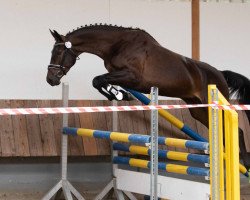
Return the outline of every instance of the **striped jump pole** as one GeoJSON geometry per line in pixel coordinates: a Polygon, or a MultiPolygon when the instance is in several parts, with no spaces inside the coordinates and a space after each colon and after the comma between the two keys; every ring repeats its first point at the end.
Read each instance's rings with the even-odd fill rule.
{"type": "Polygon", "coordinates": [[[108,139],[113,141],[124,142],[132,142],[145,144],[150,142],[150,136],[147,135],[133,134],[124,133],[107,131],[96,130],[80,128],[64,127],[63,129],[63,133],[65,134],[72,135],[76,136],[77,135],[81,136],[99,138],[104,139],[108,139]]]}
{"type": "MultiPolygon", "coordinates": [[[[194,167],[180,165],[170,164],[159,162],[158,165],[158,169],[173,173],[184,174],[189,175],[202,176],[209,177],[209,170],[204,168],[194,167]]],[[[116,164],[121,164],[128,165],[134,167],[145,168],[149,169],[150,167],[150,161],[139,159],[124,157],[117,156],[113,158],[113,163],[116,164]]]]}
{"type": "MultiPolygon", "coordinates": [[[[196,131],[192,130],[189,126],[185,125],[184,123],[174,116],[167,111],[162,109],[158,110],[158,113],[164,118],[176,127],[182,131],[187,135],[193,139],[197,141],[208,142],[208,140],[199,135],[196,131]]],[[[129,89],[125,89],[129,92],[140,101],[144,104],[147,105],[149,105],[151,101],[151,100],[144,95],[139,92],[129,89]]]]}
{"type": "MultiPolygon", "coordinates": [[[[167,158],[172,160],[185,161],[185,162],[188,161],[200,163],[209,163],[209,156],[205,155],[201,155],[188,153],[171,151],[165,150],[158,150],[158,157],[161,158],[167,158]]],[[[148,147],[132,145],[129,146],[124,144],[118,143],[114,143],[113,145],[113,149],[115,150],[133,153],[134,154],[142,155],[146,155],[150,156],[151,155],[151,151],[148,147]]]]}
{"type": "Polygon", "coordinates": [[[209,143],[205,142],[194,141],[190,140],[178,139],[174,138],[160,137],[158,139],[158,144],[160,145],[164,145],[176,147],[183,148],[190,148],[194,149],[207,151],[209,148],[209,143]]]}
{"type": "MultiPolygon", "coordinates": [[[[149,143],[150,143],[151,139],[151,137],[147,135],[135,134],[124,133],[108,131],[96,130],[80,128],[66,127],[63,128],[63,133],[65,134],[77,136],[75,135],[98,138],[105,139],[109,139],[114,141],[123,142],[133,142],[142,144],[149,143]]],[[[208,150],[209,146],[207,142],[202,142],[194,141],[179,139],[162,137],[158,137],[158,144],[163,145],[182,148],[190,148],[200,150],[208,150]]]]}

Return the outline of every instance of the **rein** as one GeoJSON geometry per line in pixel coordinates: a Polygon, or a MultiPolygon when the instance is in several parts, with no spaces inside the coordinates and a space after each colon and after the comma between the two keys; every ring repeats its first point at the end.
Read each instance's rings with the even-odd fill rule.
{"type": "Polygon", "coordinates": [[[72,50],[72,43],[68,41],[69,42],[61,43],[56,43],[53,47],[63,45],[67,48],[63,51],[63,56],[60,64],[56,64],[50,63],[48,66],[48,70],[53,69],[57,69],[58,71],[56,75],[59,79],[60,78],[64,75],[66,75],[66,69],[65,71],[66,67],[64,66],[63,66],[66,55],[67,51],[68,52],[73,55],[76,59],[76,60],[80,60],[79,56],[72,50]]]}

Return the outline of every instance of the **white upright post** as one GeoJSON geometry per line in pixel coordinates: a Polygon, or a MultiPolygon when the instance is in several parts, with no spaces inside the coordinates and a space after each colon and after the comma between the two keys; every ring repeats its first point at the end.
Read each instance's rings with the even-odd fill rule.
{"type": "MultiPolygon", "coordinates": [[[[55,194],[57,194],[60,189],[62,189],[64,196],[66,200],[73,200],[72,194],[79,200],[85,200],[81,195],[71,184],[67,179],[67,160],[68,154],[67,156],[68,150],[68,135],[64,134],[62,134],[61,139],[61,180],[42,198],[42,200],[48,200],[52,198],[55,194]]],[[[68,83],[63,83],[62,86],[62,93],[63,107],[68,107],[69,87],[68,83]]],[[[68,125],[68,114],[63,114],[63,127],[67,127],[68,125]]]]}
{"type": "MultiPolygon", "coordinates": [[[[150,159],[151,157],[150,166],[150,200],[158,200],[158,194],[157,187],[158,181],[157,183],[158,171],[158,110],[151,110],[151,145],[150,143],[151,150],[151,154],[150,159]]],[[[152,87],[151,90],[151,105],[158,105],[158,88],[154,87],[152,87]]]]}
{"type": "MultiPolygon", "coordinates": [[[[114,193],[116,197],[116,199],[120,200],[124,200],[124,196],[122,192],[123,191],[118,190],[116,184],[116,172],[118,168],[118,165],[116,164],[112,164],[112,171],[113,181],[114,193]]],[[[112,112],[112,131],[118,131],[118,113],[116,112],[112,112]]],[[[117,141],[111,141],[111,159],[114,160],[112,159],[116,156],[118,156],[118,151],[113,150],[113,144],[117,141]]],[[[119,105],[118,104],[118,102],[116,101],[112,101],[112,105],[115,106],[119,105]]]]}
{"type": "MultiPolygon", "coordinates": [[[[211,198],[212,200],[216,200],[220,199],[220,190],[217,188],[220,188],[220,178],[219,173],[220,175],[219,160],[220,162],[219,155],[219,121],[218,123],[219,117],[219,112],[218,108],[212,108],[211,110],[212,120],[212,133],[211,137],[210,147],[212,150],[212,154],[210,155],[212,159],[211,160],[211,166],[210,171],[212,178],[210,179],[212,179],[210,184],[212,185],[211,198]]],[[[217,89],[213,90],[215,89],[211,90],[211,94],[212,102],[218,102],[218,91],[217,89]]]]}
{"type": "MultiPolygon", "coordinates": [[[[94,199],[95,200],[101,200],[113,189],[117,200],[125,200],[123,193],[131,200],[137,200],[135,196],[130,192],[117,189],[117,178],[118,178],[116,173],[118,169],[118,165],[116,164],[112,164],[112,179],[103,189],[94,199]]],[[[112,131],[118,131],[118,113],[115,111],[113,111],[112,114],[112,131]]],[[[118,156],[118,151],[113,150],[113,143],[117,141],[110,141],[111,151],[111,162],[112,162],[114,157],[117,156],[118,156]]],[[[113,101],[112,102],[112,106],[117,106],[118,104],[119,103],[115,100],[113,101]]],[[[119,89],[119,87],[116,88],[119,89]]]]}

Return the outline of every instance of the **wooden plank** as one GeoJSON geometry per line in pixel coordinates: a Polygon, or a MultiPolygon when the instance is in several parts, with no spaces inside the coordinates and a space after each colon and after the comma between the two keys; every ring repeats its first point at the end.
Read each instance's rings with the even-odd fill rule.
{"type": "MultiPolygon", "coordinates": [[[[120,128],[119,130],[120,132],[129,133],[134,133],[133,122],[132,117],[133,113],[131,112],[118,112],[118,116],[119,128],[120,128]]],[[[129,102],[125,101],[121,102],[118,102],[118,105],[129,106],[129,102]]]]}
{"type": "MultiPolygon", "coordinates": [[[[107,130],[113,130],[113,112],[105,112],[105,114],[107,125],[107,130]]],[[[111,101],[105,100],[103,100],[103,105],[105,106],[109,106],[113,105],[111,101]]],[[[109,152],[111,152],[111,149],[112,143],[113,142],[109,141],[109,152]]],[[[119,130],[119,121],[117,117],[117,126],[119,130]]]]}
{"type": "MultiPolygon", "coordinates": [[[[61,138],[61,130],[62,126],[61,122],[62,115],[50,115],[44,119],[40,127],[39,115],[28,115],[26,116],[12,116],[5,122],[8,116],[0,117],[0,155],[4,156],[50,156],[59,155],[61,150],[60,142],[61,138]],[[4,150],[2,155],[2,145],[4,145],[4,150]],[[41,134],[41,126],[43,126],[43,131],[41,134]]],[[[119,126],[119,130],[123,132],[134,133],[150,133],[150,111],[137,111],[135,112],[119,112],[118,116],[119,126]]],[[[87,155],[109,155],[109,141],[99,140],[88,138],[74,137],[69,139],[71,154],[69,155],[84,155],[86,150],[87,155]],[[84,150],[85,144],[87,149],[84,150]]],[[[72,114],[69,120],[69,126],[107,130],[112,130],[112,112],[107,113],[83,114],[82,120],[79,114],[72,114]]],[[[200,122],[196,121],[182,109],[177,109],[175,110],[168,110],[173,114],[188,125],[195,129],[203,136],[207,135],[207,130],[200,122]]],[[[159,118],[159,133],[165,136],[177,138],[187,138],[183,133],[160,117],[159,118]]],[[[0,107],[37,107],[37,102],[33,100],[16,100],[6,101],[2,100],[0,107]]],[[[241,111],[239,111],[239,126],[243,129],[247,150],[250,151],[250,138],[248,132],[250,129],[248,120],[245,114],[241,111]]],[[[84,101],[71,101],[70,105],[79,106],[101,106],[110,105],[110,101],[94,101],[90,102],[84,101]]],[[[40,101],[39,107],[48,107],[61,106],[60,101],[51,100],[46,103],[40,103],[45,101],[40,101]]],[[[181,104],[180,100],[168,101],[161,101],[160,104],[181,104]]],[[[137,101],[129,102],[118,103],[121,105],[136,105],[141,104],[137,101]]],[[[173,151],[175,148],[166,148],[173,151]]],[[[175,149],[179,151],[180,149],[175,149]]]]}
{"type": "MultiPolygon", "coordinates": [[[[70,151],[69,155],[73,156],[77,156],[84,155],[84,151],[82,142],[82,138],[77,136],[69,136],[69,147],[70,151]]],[[[74,114],[69,114],[69,118],[68,126],[71,127],[77,127],[76,124],[78,125],[78,128],[80,124],[79,121],[79,117],[75,118],[76,115],[74,114]]],[[[69,101],[69,106],[72,107],[76,105],[76,101],[69,101]]]]}
{"type": "MultiPolygon", "coordinates": [[[[16,151],[16,156],[21,156],[25,157],[30,156],[28,138],[27,131],[26,116],[24,115],[19,115],[15,116],[11,116],[12,120],[14,135],[14,139],[16,151]]],[[[23,108],[24,106],[24,101],[22,100],[11,100],[10,103],[10,107],[13,108],[23,108]]]]}
{"type": "Polygon", "coordinates": [[[200,4],[199,0],[192,0],[192,58],[196,60],[200,60],[200,4]]]}
{"type": "MultiPolygon", "coordinates": [[[[53,120],[52,115],[46,114],[42,115],[39,115],[39,119],[40,123],[41,132],[43,147],[44,156],[58,156],[57,151],[57,147],[54,130],[53,124],[53,120]]],[[[51,107],[50,102],[49,100],[39,100],[37,101],[38,107],[51,107]]]]}
{"type": "MultiPolygon", "coordinates": [[[[76,140],[77,145],[79,146],[80,154],[81,155],[85,155],[84,151],[84,147],[82,138],[81,137],[77,137],[76,140]]],[[[79,115],[78,113],[75,113],[74,116],[75,127],[77,127],[81,128],[80,124],[80,120],[79,115]]],[[[74,100],[72,104],[75,106],[77,105],[77,101],[79,100],[74,100]]]]}
{"type": "MultiPolygon", "coordinates": [[[[93,123],[94,129],[101,130],[105,130],[109,131],[107,125],[107,120],[105,114],[106,113],[100,113],[96,112],[98,113],[92,113],[93,123]]],[[[110,140],[100,139],[96,139],[97,145],[97,149],[98,155],[110,155],[110,140]]],[[[91,106],[95,107],[96,106],[104,106],[104,105],[103,101],[99,100],[92,100],[91,102],[91,106]]]]}
{"type": "MultiPolygon", "coordinates": [[[[27,132],[28,139],[30,154],[32,156],[44,156],[43,150],[43,146],[41,134],[40,124],[38,115],[28,115],[26,116],[27,132]]],[[[37,101],[35,100],[29,100],[24,102],[24,107],[27,108],[36,108],[37,106],[37,101]]]]}
{"type": "MultiPolygon", "coordinates": [[[[56,115],[52,115],[54,131],[54,135],[56,144],[56,149],[57,155],[61,155],[61,145],[62,129],[62,116],[64,115],[60,114],[54,114],[56,115]]],[[[62,107],[63,103],[62,100],[50,100],[50,103],[51,107],[62,107]]]]}
{"type": "MultiPolygon", "coordinates": [[[[131,128],[133,129],[132,132],[138,134],[146,135],[150,135],[150,126],[148,130],[147,124],[148,122],[147,120],[144,112],[142,111],[130,111],[126,113],[129,118],[129,125],[132,124],[131,128]]],[[[133,101],[129,101],[124,104],[130,106],[135,105],[143,105],[140,101],[134,100],[133,101]]]]}
{"type": "Polygon", "coordinates": [[[208,140],[209,136],[208,132],[208,128],[200,122],[198,120],[194,120],[196,121],[197,131],[200,135],[208,140]]]}
{"type": "MultiPolygon", "coordinates": [[[[0,116],[0,137],[2,157],[8,157],[15,156],[16,154],[16,149],[14,139],[15,141],[14,134],[11,116],[0,116]]],[[[10,100],[3,100],[1,101],[0,102],[0,108],[10,108],[10,100]]]]}
{"type": "MultiPolygon", "coordinates": [[[[69,155],[74,156],[79,156],[84,155],[83,142],[81,137],[77,136],[70,136],[68,137],[69,141],[69,151],[70,149],[69,155]]],[[[69,114],[68,122],[68,126],[71,127],[79,127],[80,123],[79,124],[79,119],[78,115],[74,114],[69,114]]],[[[69,101],[69,106],[72,107],[76,105],[76,101],[69,101]]]]}
{"type": "MultiPolygon", "coordinates": [[[[107,124],[107,130],[113,130],[113,112],[105,112],[105,116],[107,124]]],[[[103,100],[103,105],[106,106],[111,106],[112,104],[112,102],[107,100],[103,100]]],[[[117,122],[118,123],[118,127],[119,127],[119,123],[117,122]]]]}
{"type": "MultiPolygon", "coordinates": [[[[150,133],[148,132],[147,131],[146,123],[145,119],[145,116],[143,112],[144,111],[129,111],[129,114],[132,120],[133,127],[133,131],[136,133],[143,134],[143,135],[147,135],[150,133]]],[[[131,101],[127,103],[129,104],[128,105],[132,106],[133,105],[142,105],[142,103],[138,103],[137,101],[131,101]]]]}
{"type": "MultiPolygon", "coordinates": [[[[82,137],[84,152],[85,155],[88,156],[94,156],[98,155],[97,147],[97,143],[95,138],[86,137],[82,137]]],[[[79,115],[80,127],[85,128],[94,129],[93,122],[92,113],[82,113],[80,114],[79,115]]],[[[77,101],[77,106],[91,106],[90,101],[86,100],[81,100],[83,101],[77,101]]]]}

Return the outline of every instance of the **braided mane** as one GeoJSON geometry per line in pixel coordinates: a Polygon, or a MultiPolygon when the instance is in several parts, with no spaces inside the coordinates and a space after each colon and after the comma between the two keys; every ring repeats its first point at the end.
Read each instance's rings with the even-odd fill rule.
{"type": "Polygon", "coordinates": [[[92,24],[79,27],[76,28],[78,29],[73,29],[72,31],[68,32],[66,36],[67,36],[73,33],[84,30],[108,30],[112,31],[119,30],[139,30],[145,32],[144,30],[138,28],[126,27],[125,27],[109,24],[110,25],[106,24],[99,23],[101,24],[92,24]]]}

